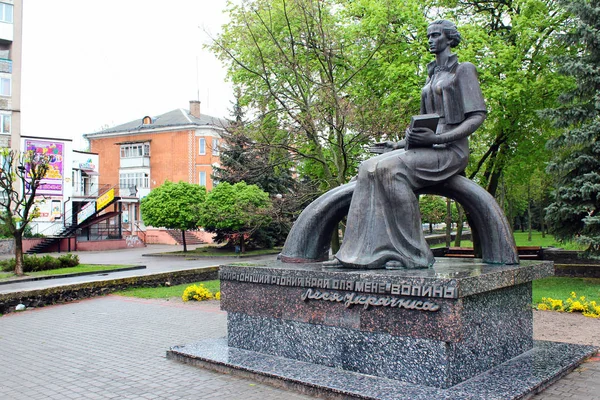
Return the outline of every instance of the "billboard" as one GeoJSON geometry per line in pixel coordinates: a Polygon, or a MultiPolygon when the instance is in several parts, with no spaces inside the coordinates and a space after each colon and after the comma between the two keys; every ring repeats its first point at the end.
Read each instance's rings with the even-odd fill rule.
{"type": "Polygon", "coordinates": [[[25,150],[35,152],[35,153],[49,156],[50,160],[49,168],[47,174],[41,181],[36,193],[40,195],[63,195],[64,161],[64,143],[60,142],[34,139],[27,139],[25,142],[25,150]]]}
{"type": "Polygon", "coordinates": [[[110,203],[110,202],[114,200],[115,191],[114,188],[113,188],[108,191],[99,197],[97,198],[96,209],[96,210],[100,210],[110,203]]]}

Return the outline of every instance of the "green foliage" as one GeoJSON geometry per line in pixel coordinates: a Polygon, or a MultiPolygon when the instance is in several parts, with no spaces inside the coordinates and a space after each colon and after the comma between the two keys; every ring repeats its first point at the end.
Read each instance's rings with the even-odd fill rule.
{"type": "Polygon", "coordinates": [[[140,207],[142,218],[145,224],[156,227],[163,227],[171,229],[187,230],[197,228],[198,224],[199,209],[205,199],[206,193],[205,187],[184,182],[173,183],[167,180],[164,184],[152,190],[149,195],[142,200],[140,207]]]}
{"type": "Polygon", "coordinates": [[[244,182],[240,182],[233,185],[223,182],[216,186],[207,196],[201,208],[201,215],[200,222],[206,231],[220,233],[216,240],[226,241],[224,240],[240,242],[241,250],[245,252],[245,239],[259,228],[271,223],[271,210],[272,206],[268,194],[255,185],[248,185],[244,182]]]}
{"type": "Polygon", "coordinates": [[[446,214],[446,203],[444,199],[440,196],[428,195],[424,195],[419,197],[419,205],[423,224],[424,223],[435,224],[443,222],[446,214]]]}
{"type": "MultiPolygon", "coordinates": [[[[557,33],[568,27],[567,12],[553,0],[511,0],[471,1],[437,0],[436,4],[441,15],[460,22],[459,29],[465,40],[457,49],[460,60],[473,62],[477,66],[483,92],[488,108],[488,117],[484,125],[471,138],[471,160],[467,172],[469,177],[476,180],[494,196],[504,182],[503,202],[527,202],[526,191],[518,190],[506,192],[517,185],[526,185],[529,178],[536,170],[543,171],[545,163],[551,155],[545,148],[545,142],[558,132],[539,116],[538,111],[556,105],[556,98],[559,93],[572,85],[572,81],[559,75],[550,61],[552,57],[566,52],[566,46],[557,40],[557,33]]],[[[508,205],[509,209],[519,206],[508,205]]]]}
{"type": "MultiPolygon", "coordinates": [[[[34,255],[32,256],[25,255],[23,259],[23,270],[25,273],[59,269],[60,268],[67,268],[77,266],[79,263],[79,259],[77,255],[67,254],[57,258],[47,255],[40,257],[34,255]]],[[[1,260],[0,263],[0,269],[3,271],[14,271],[16,260],[15,259],[1,260]]]]}
{"type": "MultiPolygon", "coordinates": [[[[198,185],[182,182],[174,183],[167,180],[164,184],[152,190],[141,202],[140,208],[142,219],[146,225],[157,227],[163,227],[171,229],[178,229],[183,231],[197,228],[200,215],[200,208],[206,197],[206,188],[198,185]]],[[[187,246],[184,241],[184,251],[187,251],[187,246]]]]}
{"type": "Polygon", "coordinates": [[[597,66],[600,64],[600,2],[596,0],[559,1],[562,6],[572,13],[571,28],[562,38],[564,43],[574,49],[581,49],[577,54],[566,54],[556,59],[562,73],[576,79],[578,85],[571,90],[564,92],[560,99],[561,105],[545,113],[558,127],[564,129],[563,133],[555,139],[548,142],[548,147],[553,151],[554,157],[547,169],[555,176],[555,191],[550,205],[546,211],[546,218],[551,232],[560,239],[569,240],[574,239],[588,247],[588,254],[593,257],[600,257],[600,172],[600,74],[597,66]]]}
{"type": "Polygon", "coordinates": [[[416,73],[423,65],[424,45],[415,40],[418,29],[424,31],[425,2],[413,0],[402,1],[376,0],[345,1],[333,0],[249,0],[240,4],[231,2],[227,11],[231,20],[210,47],[228,66],[229,76],[235,87],[240,88],[242,105],[248,105],[259,113],[261,118],[268,117],[277,129],[261,129],[253,139],[286,150],[298,160],[297,169],[300,174],[320,182],[323,190],[343,183],[354,174],[365,143],[375,136],[385,133],[396,136],[400,131],[399,122],[419,110],[419,86],[412,83],[425,80],[416,73]]]}

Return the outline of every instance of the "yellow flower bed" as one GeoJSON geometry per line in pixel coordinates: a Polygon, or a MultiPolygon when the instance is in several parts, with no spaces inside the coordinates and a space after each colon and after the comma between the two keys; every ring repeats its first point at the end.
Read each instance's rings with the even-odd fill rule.
{"type": "Polygon", "coordinates": [[[571,296],[563,302],[562,300],[542,297],[542,302],[537,305],[537,310],[552,310],[562,312],[581,312],[584,316],[594,318],[600,318],[600,305],[598,305],[596,301],[588,301],[585,296],[581,296],[578,298],[575,292],[571,292],[571,296]]]}
{"type": "Polygon", "coordinates": [[[195,285],[188,286],[184,291],[182,298],[184,302],[192,300],[198,301],[209,300],[213,298],[213,296],[211,292],[201,284],[197,285],[193,284],[195,285]]]}

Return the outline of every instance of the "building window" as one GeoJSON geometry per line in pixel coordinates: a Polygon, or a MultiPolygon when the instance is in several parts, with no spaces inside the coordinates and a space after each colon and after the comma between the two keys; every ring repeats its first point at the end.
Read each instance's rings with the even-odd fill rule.
{"type": "Polygon", "coordinates": [[[121,158],[145,157],[150,156],[150,144],[143,144],[139,143],[141,144],[136,144],[122,145],[120,150],[121,152],[121,158]]]}
{"type": "Polygon", "coordinates": [[[11,81],[10,77],[0,77],[0,95],[5,96],[11,96],[11,81]]]}
{"type": "Polygon", "coordinates": [[[219,139],[217,138],[213,138],[212,145],[212,155],[214,156],[218,156],[220,152],[220,148],[219,139]]]}
{"type": "Polygon", "coordinates": [[[0,114],[0,132],[3,133],[10,133],[11,131],[11,115],[9,114],[0,114]]]}
{"type": "Polygon", "coordinates": [[[11,23],[13,23],[13,5],[5,3],[0,3],[0,22],[11,23]]]}
{"type": "Polygon", "coordinates": [[[203,171],[199,173],[199,185],[201,186],[205,186],[206,188],[206,172],[203,171]]]}
{"type": "Polygon", "coordinates": [[[149,178],[147,173],[139,172],[134,173],[120,173],[119,178],[119,185],[121,189],[125,189],[133,187],[142,188],[144,189],[149,188],[149,178]]]}
{"type": "Polygon", "coordinates": [[[206,139],[204,138],[199,138],[199,155],[205,155],[206,153],[206,139]]]}

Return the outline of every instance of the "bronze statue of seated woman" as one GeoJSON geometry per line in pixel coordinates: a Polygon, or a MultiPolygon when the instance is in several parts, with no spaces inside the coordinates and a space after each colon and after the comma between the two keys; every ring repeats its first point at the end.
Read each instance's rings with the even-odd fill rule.
{"type": "MultiPolygon", "coordinates": [[[[508,223],[492,196],[473,187],[478,186],[458,175],[467,167],[469,153],[468,138],[486,119],[486,108],[474,65],[468,62],[460,63],[450,49],[460,44],[461,37],[455,25],[451,21],[441,20],[430,23],[427,31],[429,49],[436,59],[427,66],[428,77],[421,95],[421,114],[437,115],[430,118],[438,122],[429,128],[412,125],[406,132],[406,138],[398,143],[388,142],[377,144],[374,150],[383,153],[362,163],[356,181],[324,194],[302,213],[322,213],[320,221],[306,223],[310,217],[301,215],[291,232],[281,255],[282,261],[287,262],[314,260],[314,256],[323,257],[324,243],[321,239],[307,259],[301,247],[304,241],[300,237],[311,233],[311,224],[337,224],[347,209],[347,225],[341,248],[325,266],[369,269],[374,268],[427,268],[432,266],[435,260],[423,234],[417,194],[430,192],[456,198],[459,203],[473,203],[466,206],[467,212],[483,214],[481,224],[490,224],[489,218],[501,220],[493,223],[498,227],[492,238],[482,240],[485,260],[486,245],[488,262],[517,263],[518,259],[508,223]],[[508,249],[488,249],[495,245],[487,242],[500,239],[508,245],[508,249]],[[348,198],[348,190],[352,196],[349,206],[345,211],[340,198],[348,198]],[[489,207],[491,197],[493,211],[476,209],[489,207]],[[477,196],[471,196],[469,191],[477,192],[477,196]],[[456,194],[462,190],[466,190],[465,194],[456,194]]],[[[475,230],[480,232],[490,227],[483,226],[475,230]]]]}

